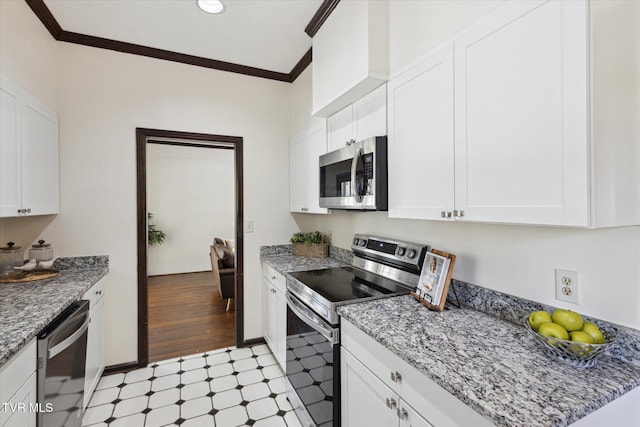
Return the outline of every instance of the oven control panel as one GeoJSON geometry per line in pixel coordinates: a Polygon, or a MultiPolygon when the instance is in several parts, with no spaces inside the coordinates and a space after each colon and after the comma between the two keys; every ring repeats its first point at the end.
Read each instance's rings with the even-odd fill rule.
{"type": "Polygon", "coordinates": [[[426,252],[430,249],[427,245],[423,244],[393,240],[392,239],[356,234],[353,239],[352,244],[352,251],[357,254],[371,255],[377,258],[387,259],[391,261],[400,261],[411,265],[420,269],[426,252]]]}

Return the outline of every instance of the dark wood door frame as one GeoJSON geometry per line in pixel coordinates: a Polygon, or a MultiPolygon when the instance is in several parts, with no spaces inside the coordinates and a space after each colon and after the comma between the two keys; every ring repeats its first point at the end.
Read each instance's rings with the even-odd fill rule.
{"type": "Polygon", "coordinates": [[[138,307],[138,366],[146,366],[148,362],[148,319],[147,258],[147,193],[146,170],[146,144],[151,141],[157,143],[186,146],[197,146],[211,148],[225,148],[234,149],[236,202],[235,207],[235,218],[236,270],[235,279],[236,343],[238,347],[248,344],[244,342],[243,301],[244,258],[243,243],[243,137],[238,137],[142,128],[136,128],[137,187],[137,233],[138,307]]]}

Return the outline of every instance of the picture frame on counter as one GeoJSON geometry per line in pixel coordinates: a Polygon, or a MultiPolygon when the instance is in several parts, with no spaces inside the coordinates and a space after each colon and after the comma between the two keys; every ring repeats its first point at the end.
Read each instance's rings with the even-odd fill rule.
{"type": "Polygon", "coordinates": [[[455,256],[454,254],[434,249],[425,255],[420,277],[415,291],[410,294],[428,308],[434,310],[442,311],[444,308],[455,262],[455,256]]]}

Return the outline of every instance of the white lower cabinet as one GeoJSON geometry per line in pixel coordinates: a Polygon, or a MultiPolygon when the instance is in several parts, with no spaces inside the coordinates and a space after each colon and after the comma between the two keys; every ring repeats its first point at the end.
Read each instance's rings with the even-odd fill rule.
{"type": "Polygon", "coordinates": [[[267,264],[263,264],[262,293],[262,315],[263,335],[267,344],[270,348],[278,363],[283,370],[285,369],[286,351],[286,310],[287,308],[285,295],[286,293],[286,281],[283,275],[278,272],[267,264]]]}
{"type": "Polygon", "coordinates": [[[0,369],[0,427],[36,427],[37,397],[36,351],[37,347],[36,340],[34,339],[0,369]]]}
{"type": "Polygon", "coordinates": [[[101,279],[84,294],[83,299],[90,301],[90,320],[87,339],[86,367],[85,376],[84,408],[86,408],[104,370],[105,365],[104,327],[105,325],[105,280],[101,279]]]}
{"type": "Polygon", "coordinates": [[[347,350],[343,347],[341,351],[341,366],[342,424],[351,427],[386,426],[401,426],[434,427],[422,417],[368,369],[361,363],[347,350]]]}
{"type": "Polygon", "coordinates": [[[341,319],[341,395],[342,424],[351,427],[367,426],[422,427],[460,426],[489,427],[493,424],[413,367],[404,361],[346,320],[341,319]]]}

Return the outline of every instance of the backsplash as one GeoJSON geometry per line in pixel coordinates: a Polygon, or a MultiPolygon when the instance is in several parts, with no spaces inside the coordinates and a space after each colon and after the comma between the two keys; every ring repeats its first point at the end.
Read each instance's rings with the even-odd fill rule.
{"type": "MultiPolygon", "coordinates": [[[[260,257],[271,256],[288,255],[292,254],[292,244],[282,244],[284,245],[260,246],[260,257]]],[[[329,257],[336,260],[343,262],[348,265],[352,264],[353,255],[352,251],[333,246],[329,246],[329,257]]]]}
{"type": "Polygon", "coordinates": [[[106,255],[102,256],[91,256],[69,257],[65,257],[57,258],[54,263],[53,268],[59,270],[94,269],[105,268],[109,268],[109,256],[106,255]]]}
{"type": "MultiPolygon", "coordinates": [[[[557,308],[496,291],[484,288],[454,279],[453,278],[451,284],[446,303],[468,307],[517,324],[523,325],[527,316],[533,311],[544,310],[550,313],[557,308]]],[[[609,352],[613,356],[619,358],[635,365],[640,365],[640,331],[598,319],[582,316],[587,320],[603,325],[611,329],[617,337],[617,342],[609,352]]]]}

